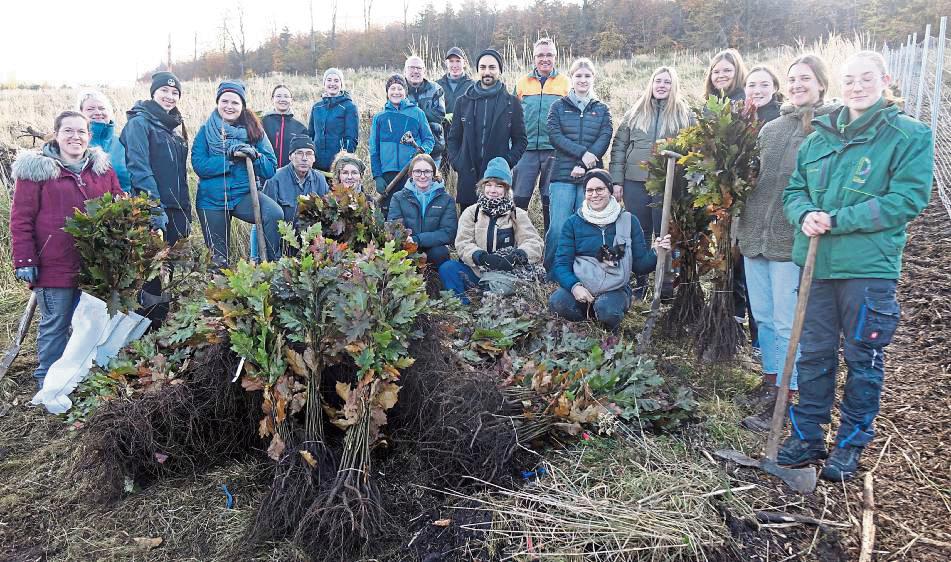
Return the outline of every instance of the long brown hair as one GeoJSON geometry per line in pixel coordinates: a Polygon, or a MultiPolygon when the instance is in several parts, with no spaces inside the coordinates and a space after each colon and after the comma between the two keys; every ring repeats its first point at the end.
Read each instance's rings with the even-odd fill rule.
{"type": "MultiPolygon", "coordinates": [[[[794,59],[789,65],[787,69],[787,77],[793,67],[799,64],[807,65],[811,70],[820,88],[819,97],[820,102],[824,102],[824,96],[828,91],[830,82],[828,69],[824,61],[818,56],[814,54],[805,54],[794,59]]],[[[803,132],[808,135],[814,130],[811,123],[815,113],[815,108],[805,108],[803,113],[802,122],[803,132]]]]}
{"type": "Polygon", "coordinates": [[[247,131],[249,143],[255,144],[261,140],[265,135],[262,123],[255,113],[249,110],[247,106],[243,105],[241,114],[236,121],[237,124],[244,127],[247,131]]]}
{"type": "Polygon", "coordinates": [[[719,52],[711,58],[706,74],[705,93],[706,97],[712,95],[717,96],[724,95],[728,95],[740,85],[744,83],[747,75],[746,67],[742,57],[736,49],[730,48],[719,52]],[[735,71],[733,82],[728,91],[721,92],[713,85],[712,78],[712,73],[714,66],[722,60],[726,60],[734,67],[735,71]]]}

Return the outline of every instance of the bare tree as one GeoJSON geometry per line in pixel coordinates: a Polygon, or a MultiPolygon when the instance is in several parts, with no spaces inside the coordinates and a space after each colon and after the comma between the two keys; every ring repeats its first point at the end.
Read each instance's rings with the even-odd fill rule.
{"type": "Polygon", "coordinates": [[[336,31],[336,23],[337,19],[338,9],[339,0],[332,0],[331,9],[331,19],[330,42],[330,48],[332,51],[335,47],[336,31]]]}
{"type": "Polygon", "coordinates": [[[365,27],[365,31],[369,31],[370,28],[372,7],[374,0],[363,0],[363,12],[365,27]]]}
{"type": "Polygon", "coordinates": [[[234,55],[238,64],[240,76],[244,78],[247,61],[247,57],[246,34],[244,22],[244,13],[243,6],[239,5],[237,11],[237,33],[233,32],[226,17],[223,24],[224,32],[231,46],[234,55]]]}

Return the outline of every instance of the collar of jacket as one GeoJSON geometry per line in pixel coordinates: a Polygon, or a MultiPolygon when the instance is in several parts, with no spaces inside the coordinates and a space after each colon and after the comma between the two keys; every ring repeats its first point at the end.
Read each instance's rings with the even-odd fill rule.
{"type": "Polygon", "coordinates": [[[326,105],[331,106],[339,104],[347,100],[351,99],[349,92],[343,89],[340,93],[334,96],[330,96],[323,94],[320,99],[315,103],[318,105],[326,105]]]}
{"type": "Polygon", "coordinates": [[[867,110],[856,120],[848,122],[848,107],[844,105],[835,110],[812,121],[815,128],[829,142],[836,145],[841,145],[866,142],[877,134],[879,127],[886,124],[900,112],[899,108],[895,105],[882,98],[867,110]]]}
{"type": "MultiPolygon", "coordinates": [[[[22,179],[39,183],[52,180],[69,173],[60,163],[57,159],[43,154],[40,150],[22,151],[12,165],[11,174],[14,180],[22,179]]],[[[91,168],[96,175],[104,175],[111,167],[109,155],[99,147],[88,147],[87,151],[88,159],[85,170],[91,168]]]]}
{"type": "Polygon", "coordinates": [[[280,113],[276,111],[269,111],[264,114],[264,117],[276,116],[280,117],[293,118],[294,116],[295,115],[291,112],[284,113],[280,113]]]}
{"type": "Polygon", "coordinates": [[[317,172],[312,169],[306,174],[303,180],[298,177],[294,168],[293,164],[288,164],[277,170],[276,174],[283,174],[298,184],[304,184],[312,181],[316,181],[316,174],[317,172]]]}
{"type": "Polygon", "coordinates": [[[114,120],[107,123],[92,121],[90,124],[91,139],[90,144],[101,145],[105,144],[107,140],[113,139],[115,124],[114,120]]]}
{"type": "Polygon", "coordinates": [[[388,98],[384,106],[384,110],[395,111],[401,111],[410,107],[416,107],[417,105],[414,101],[408,98],[403,98],[398,106],[394,105],[388,98]]]}
{"type": "Polygon", "coordinates": [[[407,84],[408,88],[407,89],[409,94],[416,96],[418,96],[423,93],[430,89],[435,87],[435,85],[425,78],[418,86],[414,86],[407,84]]]}
{"type": "MultiPolygon", "coordinates": [[[[561,98],[566,104],[568,109],[572,110],[576,112],[581,113],[581,111],[569,94],[561,98]]],[[[603,103],[596,98],[592,96],[587,104],[585,110],[586,114],[591,108],[603,103]]]]}
{"type": "MultiPolygon", "coordinates": [[[[834,98],[828,101],[821,101],[812,107],[813,113],[813,118],[817,118],[821,116],[826,115],[840,108],[842,104],[838,99],[834,98]]],[[[780,115],[784,116],[789,115],[793,115],[800,119],[804,116],[807,108],[805,106],[801,107],[797,107],[790,102],[784,102],[780,108],[780,115]]]]}
{"type": "MultiPolygon", "coordinates": [[[[535,79],[541,81],[541,76],[537,69],[538,68],[533,68],[530,76],[535,79]]],[[[553,68],[549,75],[545,79],[546,81],[553,78],[558,75],[557,69],[553,68]]]]}

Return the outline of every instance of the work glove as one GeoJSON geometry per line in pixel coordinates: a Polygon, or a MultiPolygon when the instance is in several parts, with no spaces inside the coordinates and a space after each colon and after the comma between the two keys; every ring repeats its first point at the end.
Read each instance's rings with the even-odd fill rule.
{"type": "Polygon", "coordinates": [[[164,232],[167,227],[169,219],[167,213],[161,205],[156,205],[150,209],[151,215],[150,222],[153,230],[160,230],[164,232]]]}
{"type": "Polygon", "coordinates": [[[527,254],[524,250],[516,249],[511,254],[515,265],[527,265],[529,262],[527,254]]]}
{"type": "Polygon", "coordinates": [[[241,157],[249,158],[253,161],[259,158],[259,153],[255,148],[248,144],[239,144],[232,147],[230,157],[234,159],[241,157]]]}
{"type": "Polygon", "coordinates": [[[379,176],[374,178],[376,188],[379,193],[383,193],[387,187],[387,183],[383,177],[379,176]]]}
{"type": "Polygon", "coordinates": [[[486,256],[489,254],[483,250],[478,250],[474,252],[472,258],[474,263],[479,266],[486,266],[486,256]]]}
{"type": "Polygon", "coordinates": [[[484,259],[486,267],[498,271],[511,271],[513,268],[513,264],[505,258],[501,256],[493,254],[487,254],[484,259]]]}
{"type": "Polygon", "coordinates": [[[26,267],[20,267],[15,270],[15,277],[19,280],[31,285],[36,283],[38,278],[38,268],[35,266],[30,266],[26,267]]]}

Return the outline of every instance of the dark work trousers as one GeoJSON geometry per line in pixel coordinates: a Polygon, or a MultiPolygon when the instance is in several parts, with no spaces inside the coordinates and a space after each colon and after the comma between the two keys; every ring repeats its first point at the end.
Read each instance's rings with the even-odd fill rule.
{"type": "Polygon", "coordinates": [[[513,169],[513,192],[515,204],[520,208],[527,210],[534,192],[537,183],[542,204],[544,227],[546,232],[549,226],[549,210],[550,197],[549,188],[552,169],[555,159],[554,150],[527,150],[513,169]]]}
{"type": "Polygon", "coordinates": [[[836,439],[836,446],[866,446],[874,437],[873,421],[879,411],[884,372],[884,349],[891,341],[899,323],[900,309],[896,299],[896,279],[815,279],[812,284],[800,344],[800,356],[797,363],[799,390],[799,403],[789,409],[794,433],[802,440],[823,441],[825,436],[822,425],[831,423],[831,410],[834,403],[840,341],[844,340],[844,356],[848,371],[840,412],[840,423],[836,439]]]}
{"type": "MultiPolygon", "coordinates": [[[[662,196],[649,194],[646,190],[645,182],[641,181],[624,180],[623,187],[623,199],[624,207],[636,217],[641,226],[646,244],[650,246],[655,237],[659,234],[662,220],[662,196]]],[[[642,299],[645,293],[648,281],[648,274],[638,274],[634,276],[636,281],[635,298],[642,299]]],[[[672,280],[668,275],[666,284],[672,284],[672,280]]]]}
{"type": "MultiPolygon", "coordinates": [[[[162,323],[167,315],[169,308],[168,302],[161,298],[163,289],[160,275],[155,278],[143,284],[140,300],[143,307],[135,312],[152,320],[152,327],[156,327],[162,323]]],[[[191,228],[191,210],[165,208],[168,221],[163,233],[164,238],[168,246],[172,246],[180,240],[188,238],[191,228]]]]}

